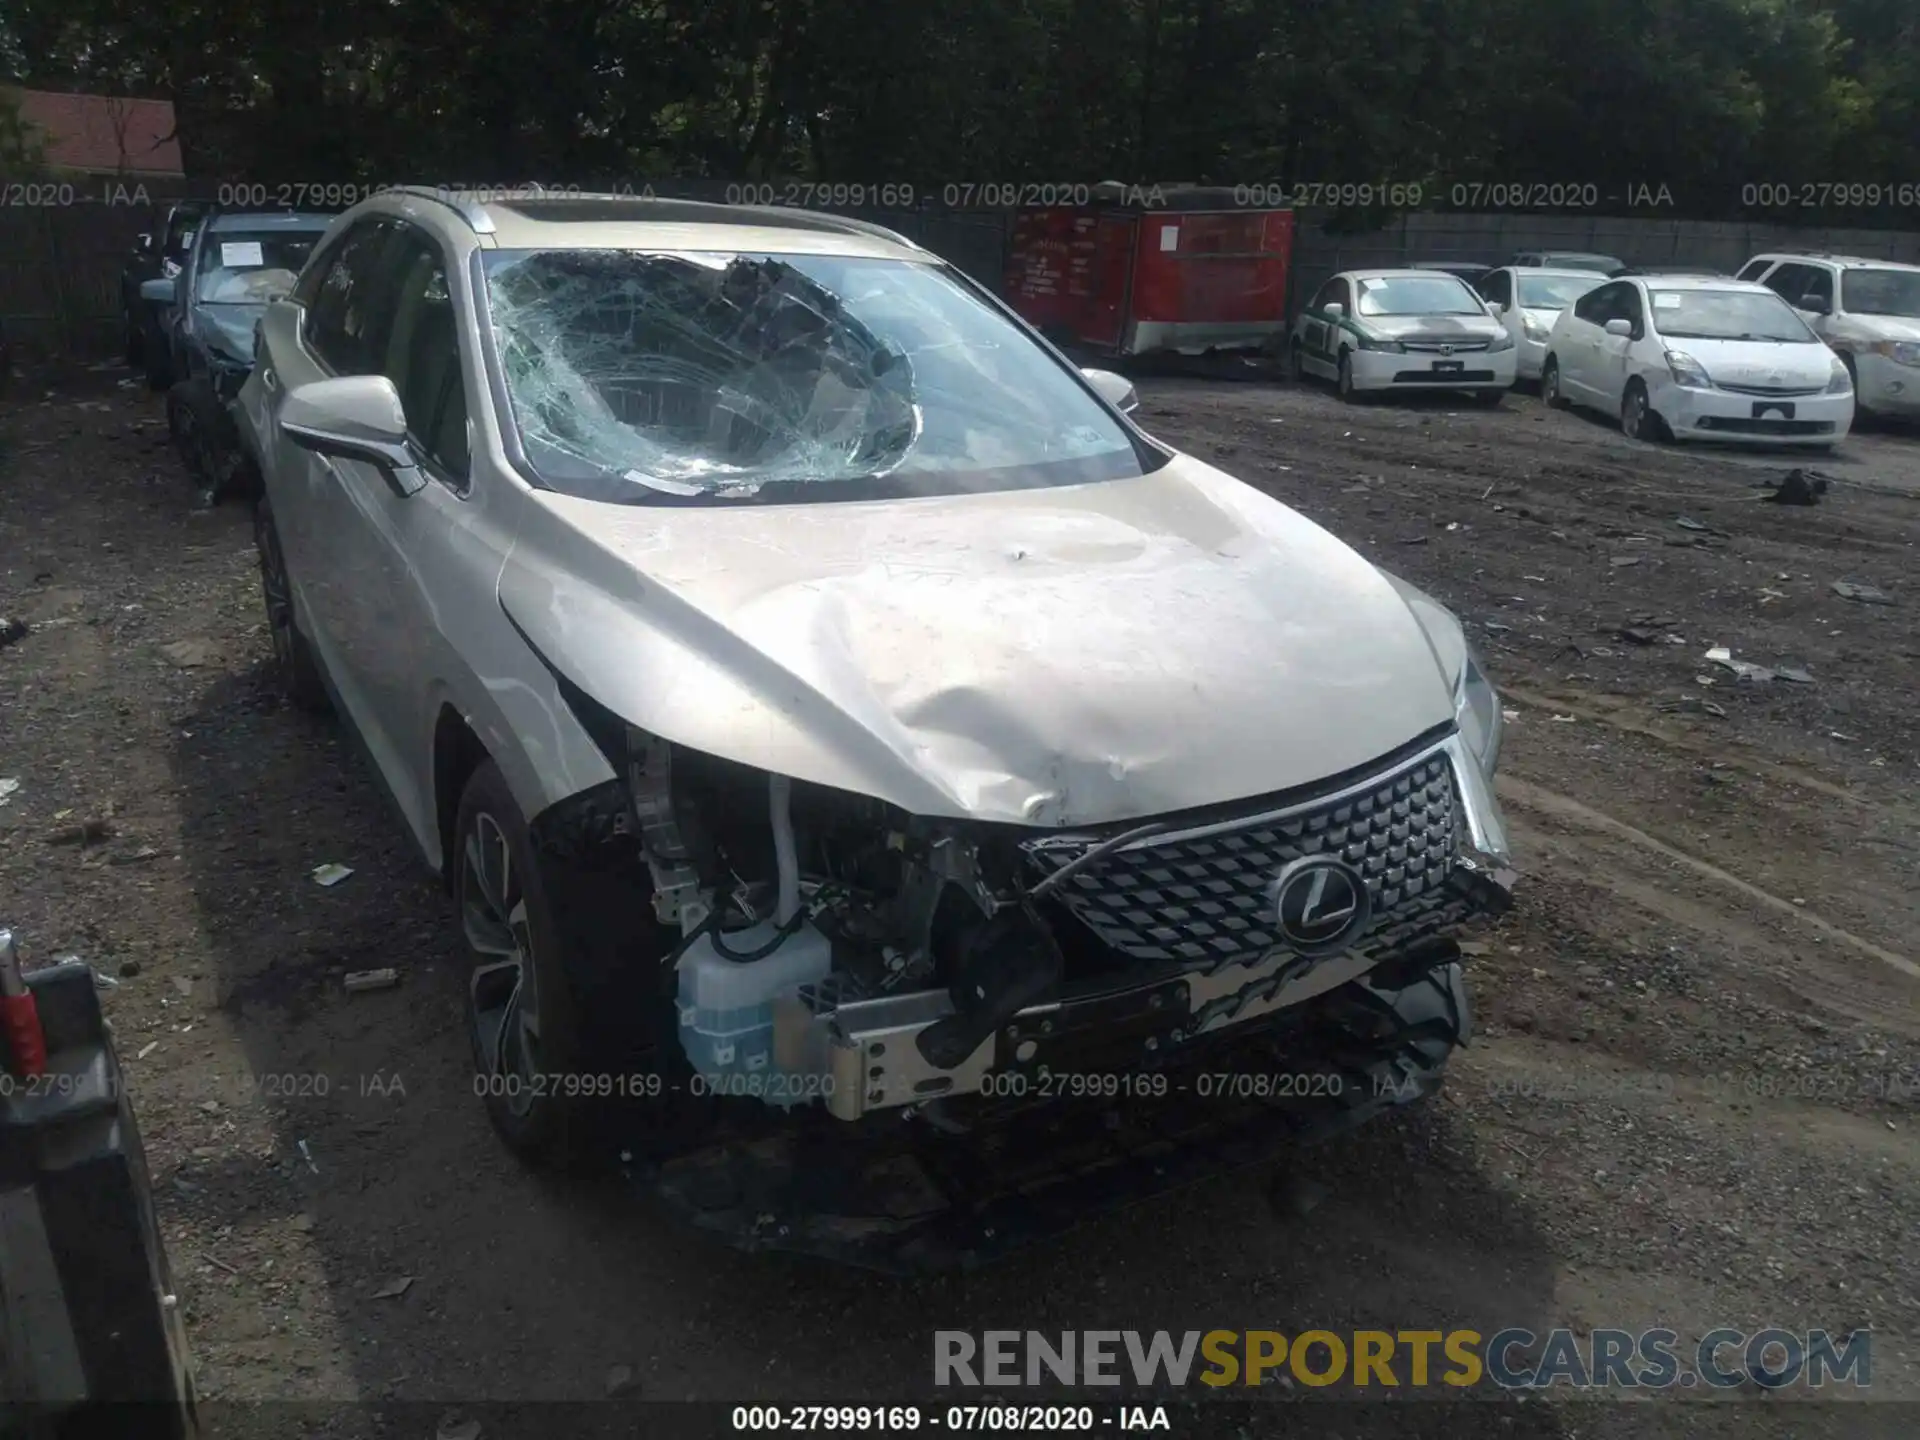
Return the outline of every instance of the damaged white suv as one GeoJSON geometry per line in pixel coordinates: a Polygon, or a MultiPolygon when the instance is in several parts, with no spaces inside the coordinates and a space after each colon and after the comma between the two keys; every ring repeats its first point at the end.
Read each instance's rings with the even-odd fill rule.
{"type": "Polygon", "coordinates": [[[1119,377],[1075,370],[989,293],[901,236],[839,216],[609,197],[519,198],[477,205],[400,189],[340,215],[287,299],[270,310],[240,409],[266,484],[257,529],[270,626],[290,697],[348,720],[455,900],[474,963],[468,994],[477,1090],[506,1142],[530,1156],[611,1148],[645,1170],[686,1212],[747,1242],[858,1254],[964,1255],[1307,1135],[1329,1133],[1429,1091],[1470,1024],[1454,931],[1508,900],[1507,841],[1492,791],[1502,711],[1453,616],[1280,503],[1140,431],[1119,377]]]}

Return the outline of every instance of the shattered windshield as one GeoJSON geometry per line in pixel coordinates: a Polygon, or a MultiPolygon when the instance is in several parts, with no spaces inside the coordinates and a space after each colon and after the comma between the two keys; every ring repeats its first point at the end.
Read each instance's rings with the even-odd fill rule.
{"type": "Polygon", "coordinates": [[[207,237],[195,289],[195,299],[202,304],[261,304],[290,292],[320,233],[271,232],[255,234],[221,231],[207,237]]]}
{"type": "Polygon", "coordinates": [[[1842,272],[1842,308],[1851,313],[1920,319],[1920,271],[1906,271],[1887,269],[1853,269],[1842,272]]]}
{"type": "Polygon", "coordinates": [[[941,266],[875,257],[555,249],[487,252],[484,261],[490,316],[517,438],[538,480],[562,492],[614,502],[808,500],[947,494],[1087,482],[1140,474],[1149,466],[1124,425],[1028,336],[941,266]]]}

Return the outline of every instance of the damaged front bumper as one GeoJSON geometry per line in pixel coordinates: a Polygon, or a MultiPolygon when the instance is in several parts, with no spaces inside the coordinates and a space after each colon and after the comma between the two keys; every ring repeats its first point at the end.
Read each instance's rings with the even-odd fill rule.
{"type": "MultiPolygon", "coordinates": [[[[1149,1071],[1125,1097],[1090,1102],[1066,1094],[959,1131],[934,1110],[879,1132],[822,1120],[749,1142],[716,1146],[637,1173],[681,1218],[744,1249],[802,1253],[898,1274],[979,1265],[1105,1213],[1332,1138],[1435,1091],[1448,1053],[1471,1035],[1471,1013],[1455,944],[1440,940],[1407,957],[1409,968],[1384,980],[1349,981],[1243,1042],[1186,1056],[1181,1063],[1149,1071]]],[[[1110,1008],[1085,1028],[1040,1014],[1032,1020],[1061,1064],[1094,1064],[1118,1032],[1150,1035],[1166,1009],[1150,994],[1132,999],[1130,1016],[1110,1008]]]]}

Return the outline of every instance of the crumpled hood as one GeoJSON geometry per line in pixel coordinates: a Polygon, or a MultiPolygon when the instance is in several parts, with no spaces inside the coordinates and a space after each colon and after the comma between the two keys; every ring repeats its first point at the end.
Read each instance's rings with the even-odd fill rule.
{"type": "Polygon", "coordinates": [[[1421,336],[1443,339],[1490,339],[1503,332],[1502,323],[1490,316],[1457,315],[1356,317],[1356,323],[1369,331],[1388,338],[1403,339],[1421,336]]]}
{"type": "Polygon", "coordinates": [[[256,325],[265,314],[266,306],[249,304],[203,304],[192,307],[193,323],[206,341],[237,361],[250,364],[254,351],[256,325]]]}
{"type": "Polygon", "coordinates": [[[1845,317],[1844,326],[1849,332],[1872,338],[1893,341],[1920,341],[1920,319],[1891,316],[1853,314],[1845,317]]]}
{"type": "Polygon", "coordinates": [[[541,492],[501,577],[505,611],[558,671],[631,724],[699,750],[893,802],[912,812],[1054,826],[1116,821],[1275,792],[1362,766],[1453,718],[1452,690],[1425,632],[1394,582],[1317,524],[1188,456],[1152,475],[1100,484],[953,498],[737,508],[620,507],[541,492]]]}

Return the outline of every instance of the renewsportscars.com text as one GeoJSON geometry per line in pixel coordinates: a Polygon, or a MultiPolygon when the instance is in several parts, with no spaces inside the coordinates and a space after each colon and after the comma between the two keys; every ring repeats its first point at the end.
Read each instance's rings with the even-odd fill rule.
{"type": "Polygon", "coordinates": [[[1673,1329],[1597,1329],[1583,1335],[1562,1328],[1539,1333],[1516,1326],[1486,1335],[1469,1329],[1329,1332],[1232,1331],[934,1332],[934,1381],[937,1386],[988,1387],[1044,1386],[1258,1386],[1288,1379],[1305,1386],[1347,1385],[1368,1390],[1491,1385],[1506,1389],[1568,1388],[1623,1390],[1846,1385],[1863,1389],[1871,1384],[1871,1332],[1848,1332],[1715,1329],[1688,1344],[1673,1329]]]}

